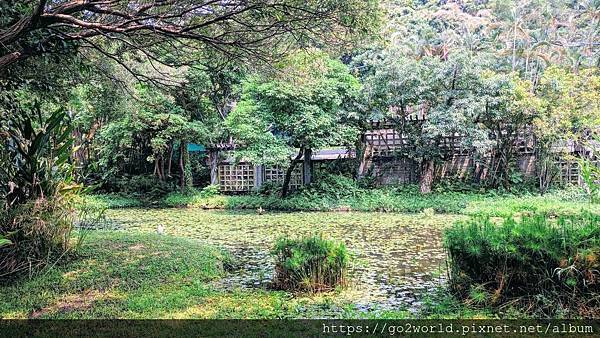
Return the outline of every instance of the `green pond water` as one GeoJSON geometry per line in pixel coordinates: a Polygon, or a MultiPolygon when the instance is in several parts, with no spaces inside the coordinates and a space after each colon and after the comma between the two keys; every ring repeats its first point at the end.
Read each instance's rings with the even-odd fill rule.
{"type": "Polygon", "coordinates": [[[218,246],[227,250],[236,258],[236,268],[214,285],[219,288],[228,289],[262,288],[268,289],[273,278],[274,262],[270,252],[277,238],[285,235],[293,237],[317,233],[344,242],[355,258],[351,269],[352,287],[340,295],[364,310],[394,308],[418,309],[422,295],[446,282],[446,255],[442,247],[442,231],[461,216],[443,215],[341,212],[304,212],[259,214],[255,212],[211,211],[196,209],[121,209],[108,211],[108,218],[117,228],[126,231],[155,232],[159,224],[163,225],[165,235],[191,238],[210,245],[218,246]]]}

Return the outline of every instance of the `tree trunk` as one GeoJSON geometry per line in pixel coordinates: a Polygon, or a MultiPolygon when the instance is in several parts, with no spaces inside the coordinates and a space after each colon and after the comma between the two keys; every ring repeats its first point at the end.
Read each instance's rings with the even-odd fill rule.
{"type": "Polygon", "coordinates": [[[170,179],[171,176],[172,162],[173,153],[174,149],[173,145],[173,141],[172,140],[169,146],[169,155],[167,171],[167,175],[170,179]]]}
{"type": "Polygon", "coordinates": [[[159,176],[158,167],[158,160],[159,159],[155,158],[154,163],[154,168],[153,175],[154,175],[160,178],[159,176]]]}
{"type": "Polygon", "coordinates": [[[187,142],[182,140],[180,143],[179,170],[180,168],[180,186],[182,193],[186,187],[190,185],[189,182],[190,176],[188,171],[189,163],[189,154],[187,150],[187,142]]]}
{"type": "Polygon", "coordinates": [[[555,169],[552,157],[548,149],[541,149],[538,147],[535,158],[536,162],[536,166],[538,179],[538,186],[541,196],[545,194],[558,173],[555,169]]]}
{"type": "Polygon", "coordinates": [[[282,189],[281,193],[281,197],[283,198],[287,197],[289,190],[289,185],[291,178],[292,173],[297,163],[302,157],[304,150],[302,147],[295,159],[293,159],[290,165],[287,169],[285,175],[282,189]]]}
{"type": "Polygon", "coordinates": [[[372,145],[366,143],[364,132],[356,143],[356,155],[357,161],[356,174],[356,178],[359,179],[363,178],[367,173],[370,166],[371,155],[372,151],[372,145]]]}
{"type": "Polygon", "coordinates": [[[159,158],[158,155],[155,159],[154,164],[155,162],[154,169],[154,173],[161,182],[163,179],[163,174],[161,170],[160,156],[159,158]]]}
{"type": "Polygon", "coordinates": [[[208,155],[210,172],[210,185],[214,185],[218,184],[218,152],[215,150],[211,150],[208,155]]]}
{"type": "Polygon", "coordinates": [[[165,172],[165,168],[164,157],[162,154],[159,159],[159,168],[161,179],[162,180],[166,179],[165,172]]]}
{"type": "Polygon", "coordinates": [[[307,149],[304,151],[303,170],[303,184],[306,185],[310,184],[312,181],[312,167],[311,163],[312,151],[311,149],[307,149]]]}
{"type": "Polygon", "coordinates": [[[424,160],[421,166],[420,188],[420,192],[423,194],[431,193],[432,189],[433,181],[434,179],[435,165],[433,160],[424,160]]]}

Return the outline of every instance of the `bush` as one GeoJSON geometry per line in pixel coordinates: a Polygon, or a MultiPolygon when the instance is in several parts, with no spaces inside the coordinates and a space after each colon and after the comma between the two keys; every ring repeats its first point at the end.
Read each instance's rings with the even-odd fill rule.
{"type": "Polygon", "coordinates": [[[507,218],[499,225],[494,224],[488,217],[478,217],[466,222],[459,222],[445,233],[444,244],[449,253],[451,287],[458,295],[472,303],[496,306],[515,301],[525,303],[526,308],[533,309],[546,315],[555,315],[558,311],[576,309],[581,316],[600,311],[600,216],[587,213],[573,216],[563,216],[555,219],[543,214],[535,214],[522,217],[518,220],[507,218]],[[562,304],[566,307],[560,310],[558,304],[562,304]]]}
{"type": "Polygon", "coordinates": [[[296,239],[280,238],[276,243],[273,253],[276,257],[275,286],[282,289],[294,291],[305,291],[314,292],[331,290],[338,286],[343,287],[347,286],[347,273],[349,261],[349,255],[343,243],[325,239],[320,236],[312,236],[306,238],[296,239]]]}
{"type": "Polygon", "coordinates": [[[57,198],[47,199],[40,198],[36,200],[21,204],[0,215],[1,230],[5,235],[5,240],[11,241],[0,248],[0,280],[6,279],[26,271],[32,274],[51,262],[57,259],[69,249],[69,239],[73,227],[74,213],[69,201],[57,198]]]}
{"type": "Polygon", "coordinates": [[[145,204],[140,199],[132,197],[127,197],[116,194],[102,194],[100,195],[83,195],[83,202],[88,205],[92,205],[99,208],[106,209],[132,208],[137,207],[143,207],[145,204]]]}
{"type": "Polygon", "coordinates": [[[209,185],[205,187],[201,190],[199,194],[200,196],[205,198],[217,196],[219,194],[220,190],[220,186],[216,184],[212,184],[214,185],[209,185]]]}
{"type": "Polygon", "coordinates": [[[341,175],[331,175],[324,175],[319,179],[314,182],[306,189],[312,193],[315,193],[335,198],[352,197],[359,195],[364,192],[364,191],[353,178],[341,175]]]}
{"type": "Polygon", "coordinates": [[[37,272],[50,263],[54,263],[70,249],[70,234],[73,228],[75,214],[73,204],[74,197],[82,188],[74,182],[73,165],[69,160],[73,150],[72,130],[73,126],[66,113],[61,109],[49,114],[42,111],[39,104],[35,103],[31,111],[16,109],[14,113],[0,116],[0,131],[5,141],[0,147],[0,235],[0,281],[10,278],[26,271],[31,275],[37,272]]]}
{"type": "Polygon", "coordinates": [[[280,195],[282,188],[283,183],[277,182],[269,181],[262,184],[257,192],[261,195],[269,196],[272,195],[280,195]]]}
{"type": "Polygon", "coordinates": [[[453,192],[436,193],[425,195],[419,194],[418,186],[407,186],[403,187],[389,187],[363,190],[354,194],[341,191],[335,196],[319,191],[313,187],[307,188],[284,199],[280,198],[278,194],[220,195],[204,197],[199,193],[171,193],[161,202],[167,207],[192,207],[210,209],[257,209],[291,211],[325,211],[338,210],[400,212],[418,213],[430,209],[437,213],[445,213],[505,217],[518,213],[544,212],[556,215],[569,214],[579,214],[583,210],[600,213],[600,204],[591,204],[586,201],[586,196],[580,188],[561,191],[554,191],[543,196],[529,195],[498,194],[491,191],[484,194],[453,192]]]}
{"type": "Polygon", "coordinates": [[[118,178],[109,184],[110,191],[113,192],[128,196],[135,196],[150,200],[156,200],[166,195],[170,192],[177,190],[177,184],[173,181],[163,181],[152,175],[136,175],[134,176],[126,176],[118,178]]]}

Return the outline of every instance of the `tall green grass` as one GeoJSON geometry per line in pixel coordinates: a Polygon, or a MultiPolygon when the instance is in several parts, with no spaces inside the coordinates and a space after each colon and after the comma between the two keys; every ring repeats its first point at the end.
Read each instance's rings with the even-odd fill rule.
{"type": "Polygon", "coordinates": [[[600,216],[587,213],[577,215],[561,216],[557,218],[544,214],[524,215],[517,219],[510,217],[497,225],[488,217],[476,217],[466,222],[459,222],[445,232],[444,243],[449,256],[451,288],[461,297],[473,304],[500,306],[512,302],[523,303],[526,308],[548,315],[554,315],[558,311],[574,311],[583,316],[598,316],[600,309],[600,216]]]}
{"type": "Polygon", "coordinates": [[[210,209],[256,209],[290,211],[324,211],[339,210],[417,213],[429,209],[439,213],[443,213],[505,217],[518,213],[540,212],[554,214],[577,214],[584,210],[600,214],[600,204],[590,204],[580,189],[558,190],[541,196],[533,194],[515,194],[491,192],[437,192],[421,196],[417,187],[409,186],[400,188],[392,187],[384,188],[356,189],[334,193],[307,189],[283,199],[276,195],[251,194],[247,195],[204,195],[200,193],[172,193],[164,199],[162,205],[169,207],[186,207],[210,209]]]}
{"type": "Polygon", "coordinates": [[[281,238],[276,242],[273,253],[276,257],[276,263],[275,286],[281,289],[293,291],[305,291],[314,292],[331,290],[339,286],[343,287],[347,285],[347,275],[349,260],[349,254],[343,243],[325,239],[319,235],[297,239],[281,238]]]}

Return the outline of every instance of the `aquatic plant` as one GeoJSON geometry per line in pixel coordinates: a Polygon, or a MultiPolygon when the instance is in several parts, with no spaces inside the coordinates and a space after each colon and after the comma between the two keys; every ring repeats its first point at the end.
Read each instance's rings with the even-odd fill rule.
{"type": "Polygon", "coordinates": [[[273,252],[277,259],[276,263],[275,286],[283,290],[316,292],[333,290],[337,286],[345,287],[347,283],[347,275],[349,259],[349,255],[344,243],[326,239],[321,236],[315,235],[298,239],[280,238],[276,243],[273,252]]]}
{"type": "Polygon", "coordinates": [[[465,222],[459,222],[445,232],[444,241],[449,257],[451,287],[457,295],[474,304],[484,304],[500,306],[510,302],[521,302],[532,311],[550,315],[557,311],[575,309],[583,316],[600,310],[600,216],[588,213],[555,218],[547,215],[533,213],[529,215],[523,215],[518,219],[508,217],[500,224],[495,224],[489,217],[477,217],[465,222]]]}

